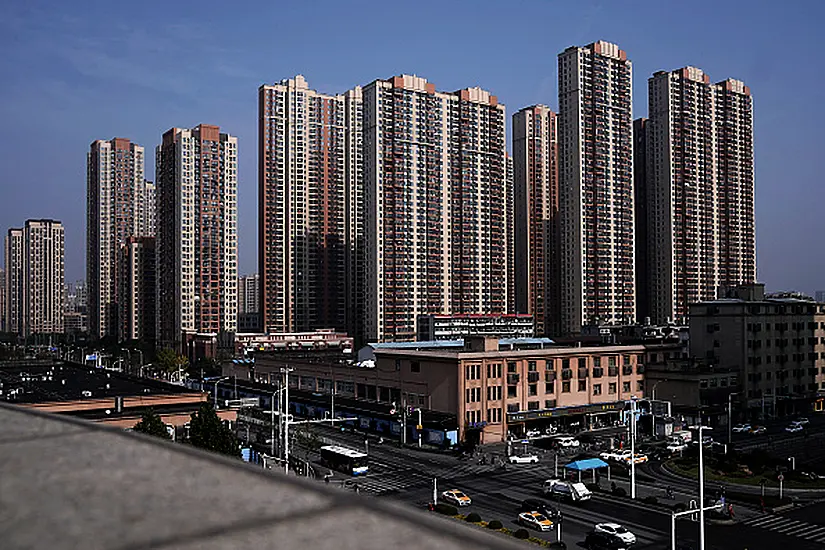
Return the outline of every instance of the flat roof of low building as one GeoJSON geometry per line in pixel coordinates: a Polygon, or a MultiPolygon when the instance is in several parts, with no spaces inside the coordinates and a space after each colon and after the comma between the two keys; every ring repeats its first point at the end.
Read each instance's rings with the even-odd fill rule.
{"type": "Polygon", "coordinates": [[[51,359],[0,362],[0,400],[11,403],[28,404],[51,402],[65,402],[92,399],[147,395],[191,393],[189,389],[160,381],[132,376],[119,372],[51,359]]]}

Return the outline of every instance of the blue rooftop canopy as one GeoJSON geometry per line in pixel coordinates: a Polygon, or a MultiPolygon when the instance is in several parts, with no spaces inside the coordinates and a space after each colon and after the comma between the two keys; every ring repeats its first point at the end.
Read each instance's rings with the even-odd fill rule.
{"type": "Polygon", "coordinates": [[[571,462],[564,467],[567,469],[579,471],[585,471],[592,470],[600,468],[608,467],[608,464],[602,460],[597,458],[592,458],[571,462]]]}

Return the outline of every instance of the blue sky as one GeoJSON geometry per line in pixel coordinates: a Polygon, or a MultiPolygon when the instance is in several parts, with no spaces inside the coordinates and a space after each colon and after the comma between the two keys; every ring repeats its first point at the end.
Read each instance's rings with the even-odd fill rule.
{"type": "Polygon", "coordinates": [[[647,78],[655,71],[693,65],[702,68],[714,82],[730,77],[744,80],[754,95],[758,277],[772,289],[825,290],[825,219],[819,207],[825,200],[820,164],[825,151],[823,103],[825,86],[820,36],[825,7],[822,1],[633,1],[619,2],[527,0],[430,2],[302,1],[236,1],[52,2],[8,0],[0,5],[0,117],[6,126],[0,149],[0,227],[4,230],[31,217],[55,217],[66,224],[67,280],[82,278],[85,272],[85,155],[92,140],[126,136],[147,148],[147,174],[154,179],[154,149],[165,129],[211,123],[239,137],[240,271],[256,272],[257,184],[257,87],[301,73],[315,90],[337,93],[353,86],[403,73],[422,75],[443,91],[479,85],[497,95],[511,113],[535,102],[557,107],[556,55],[566,47],[603,39],[620,44],[634,64],[634,117],[647,114],[647,78]]]}

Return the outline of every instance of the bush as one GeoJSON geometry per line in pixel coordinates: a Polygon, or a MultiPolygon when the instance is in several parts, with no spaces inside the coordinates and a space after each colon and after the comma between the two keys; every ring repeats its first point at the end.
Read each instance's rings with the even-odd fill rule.
{"type": "Polygon", "coordinates": [[[643,498],[642,501],[647,504],[655,505],[658,504],[658,499],[656,496],[650,495],[648,496],[643,498]]]}
{"type": "Polygon", "coordinates": [[[601,486],[599,484],[595,483],[589,483],[587,484],[586,485],[587,489],[594,493],[599,492],[603,490],[601,486]]]}
{"type": "Polygon", "coordinates": [[[436,512],[444,515],[453,516],[457,515],[458,511],[456,507],[452,505],[444,503],[438,503],[435,507],[436,512]]]}
{"type": "Polygon", "coordinates": [[[621,487],[617,487],[611,491],[614,496],[621,497],[626,497],[627,493],[625,489],[621,487]]]}
{"type": "Polygon", "coordinates": [[[479,514],[474,512],[472,512],[466,516],[465,521],[472,523],[477,523],[481,522],[481,518],[479,514]]]}
{"type": "Polygon", "coordinates": [[[487,525],[488,529],[498,530],[503,528],[503,525],[501,521],[497,520],[491,520],[487,525]]]}
{"type": "Polygon", "coordinates": [[[672,508],[673,511],[679,513],[677,512],[682,512],[687,510],[687,507],[685,503],[680,502],[673,505],[672,508]]]}
{"type": "Polygon", "coordinates": [[[515,538],[525,540],[529,538],[530,536],[529,532],[525,529],[524,528],[520,528],[514,532],[514,536],[515,538]]]}

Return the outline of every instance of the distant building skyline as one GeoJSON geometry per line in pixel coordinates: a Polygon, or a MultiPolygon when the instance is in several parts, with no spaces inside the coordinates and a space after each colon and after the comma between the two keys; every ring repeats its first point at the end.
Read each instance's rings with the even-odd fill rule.
{"type": "Polygon", "coordinates": [[[5,272],[11,275],[6,278],[7,312],[9,331],[24,337],[36,334],[58,334],[64,331],[63,323],[65,279],[64,270],[65,236],[61,221],[46,219],[29,219],[22,228],[8,229],[5,245],[5,272]]]}

